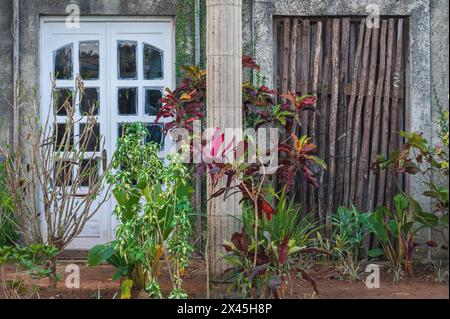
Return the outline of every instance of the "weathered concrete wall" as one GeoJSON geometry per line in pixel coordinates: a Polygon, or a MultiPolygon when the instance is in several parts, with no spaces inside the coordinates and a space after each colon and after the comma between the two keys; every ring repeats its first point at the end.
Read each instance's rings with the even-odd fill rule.
{"type": "MultiPolygon", "coordinates": [[[[448,98],[449,90],[449,4],[447,0],[431,0],[431,63],[432,85],[432,108],[433,132],[438,132],[439,128],[437,121],[439,114],[438,110],[440,106],[448,109],[449,102],[448,98]]],[[[438,232],[432,231],[431,237],[437,241],[439,245],[445,245],[448,241],[448,231],[444,233],[445,239],[438,232]]],[[[439,259],[448,260],[448,251],[442,250],[435,250],[434,259],[439,259]]],[[[439,136],[433,135],[433,143],[440,144],[439,136]]]]}
{"type": "Polygon", "coordinates": [[[12,1],[8,0],[0,0],[0,9],[1,7],[0,16],[0,143],[5,143],[8,135],[11,139],[12,133],[11,129],[12,117],[12,109],[7,101],[12,101],[13,81],[13,65],[12,61],[13,57],[13,41],[11,33],[11,26],[13,13],[12,12],[12,1]]]}

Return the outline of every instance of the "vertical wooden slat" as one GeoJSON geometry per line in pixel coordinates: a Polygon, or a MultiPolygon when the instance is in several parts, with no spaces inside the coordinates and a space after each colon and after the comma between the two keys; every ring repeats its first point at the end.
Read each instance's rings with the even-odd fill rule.
{"type": "MultiPolygon", "coordinates": [[[[380,141],[381,117],[382,109],[381,109],[383,89],[383,85],[385,80],[386,68],[386,49],[387,27],[387,20],[383,20],[381,23],[380,40],[380,57],[377,87],[376,89],[375,100],[373,124],[373,132],[371,156],[369,164],[375,160],[377,155],[380,153],[380,141]]],[[[376,202],[376,180],[377,174],[372,170],[369,171],[368,194],[368,207],[369,211],[374,211],[376,202]]]]}
{"type": "Polygon", "coordinates": [[[364,96],[366,91],[368,70],[369,68],[368,62],[369,58],[372,29],[368,28],[367,27],[364,42],[363,57],[362,64],[362,68],[359,88],[356,112],[355,114],[354,123],[353,138],[352,142],[353,146],[352,151],[352,159],[351,163],[352,167],[352,175],[350,187],[350,200],[354,201],[355,197],[357,177],[356,170],[357,170],[359,157],[360,145],[361,125],[363,112],[364,96]]]}
{"type": "MultiPolygon", "coordinates": [[[[320,113],[319,140],[319,154],[322,159],[326,160],[327,150],[326,138],[328,106],[328,87],[331,58],[331,21],[327,19],[324,35],[325,33],[325,44],[324,48],[325,56],[323,64],[323,70],[320,105],[320,113]]],[[[318,214],[321,219],[325,218],[326,210],[326,200],[325,195],[326,191],[326,187],[325,183],[326,179],[326,172],[322,172],[320,178],[320,182],[318,200],[318,214]]]]}
{"type": "MultiPolygon", "coordinates": [[[[315,42],[314,55],[312,59],[312,91],[312,95],[316,96],[318,95],[319,73],[321,61],[322,41],[322,21],[318,21],[315,30],[315,42]]],[[[313,133],[309,135],[311,136],[314,144],[318,145],[317,122],[318,119],[317,112],[313,112],[312,125],[311,129],[313,133]]],[[[312,197],[314,207],[314,211],[318,209],[318,190],[314,188],[313,192],[312,197]]]]}
{"type": "MultiPolygon", "coordinates": [[[[411,74],[409,50],[410,46],[410,40],[408,32],[410,29],[410,24],[408,18],[404,22],[404,42],[405,40],[404,49],[404,58],[405,62],[404,65],[405,75],[404,82],[405,80],[404,99],[404,104],[405,106],[403,110],[404,125],[403,130],[410,133],[410,124],[409,119],[408,112],[410,112],[410,80],[411,74]]],[[[404,188],[406,192],[409,192],[409,174],[404,174],[404,188]]]]}
{"type": "MultiPolygon", "coordinates": [[[[312,74],[313,79],[312,94],[316,96],[317,96],[318,91],[319,75],[320,64],[321,60],[322,42],[322,21],[318,21],[317,24],[316,32],[315,45],[313,63],[313,76],[312,74]]],[[[314,121],[313,123],[314,131],[315,133],[316,121],[316,114],[314,114],[314,121]]],[[[317,134],[314,134],[315,138],[317,138],[317,134]]],[[[315,139],[314,142],[316,142],[315,139]]]]}
{"type": "Polygon", "coordinates": [[[334,200],[336,191],[335,188],[336,160],[336,147],[337,117],[339,97],[339,81],[340,77],[339,70],[340,64],[339,57],[340,35],[340,19],[338,18],[332,20],[332,74],[332,89],[330,110],[329,133],[329,148],[330,152],[329,161],[329,174],[328,191],[327,214],[327,229],[330,229],[331,223],[331,215],[334,209],[334,200]]]}
{"type": "Polygon", "coordinates": [[[379,39],[379,28],[374,28],[372,32],[372,38],[371,53],[369,74],[368,85],[365,103],[363,130],[360,155],[359,164],[357,174],[357,183],[355,201],[356,206],[361,210],[365,209],[368,202],[367,197],[365,197],[365,190],[367,186],[368,178],[369,160],[369,156],[371,141],[372,117],[373,111],[374,96],[376,79],[379,39]]]}
{"type": "MultiPolygon", "coordinates": [[[[393,52],[394,36],[395,18],[390,18],[388,25],[387,47],[386,51],[387,53],[386,62],[386,71],[384,87],[384,92],[383,109],[381,131],[381,150],[380,154],[385,158],[387,158],[389,138],[389,130],[390,108],[391,81],[392,71],[392,62],[393,52]]],[[[386,185],[386,170],[380,171],[377,204],[379,206],[385,203],[386,193],[385,195],[386,185]]]]}
{"type": "MultiPolygon", "coordinates": [[[[308,94],[308,74],[309,68],[310,34],[310,23],[309,19],[302,19],[301,50],[301,79],[300,83],[301,87],[300,90],[302,95],[308,94]]],[[[300,183],[301,191],[301,200],[306,212],[309,212],[311,205],[309,193],[309,186],[307,182],[302,178],[300,183]]],[[[308,130],[309,116],[309,112],[303,112],[299,115],[301,116],[301,135],[309,134],[308,130]]]]}
{"type": "Polygon", "coordinates": [[[353,75],[351,94],[347,111],[346,143],[345,148],[345,163],[344,174],[345,172],[344,181],[344,193],[343,204],[348,206],[350,198],[350,185],[352,173],[351,170],[351,161],[352,139],[352,135],[354,124],[353,120],[358,87],[359,69],[361,61],[364,40],[365,28],[365,21],[363,18],[359,26],[359,30],[357,40],[357,47],[355,56],[354,60],[353,75]]]}
{"type": "Polygon", "coordinates": [[[350,41],[350,18],[342,18],[341,36],[340,73],[340,77],[339,81],[340,85],[339,92],[339,101],[337,130],[337,134],[336,174],[336,197],[335,202],[340,205],[343,201],[345,154],[345,138],[347,123],[346,125],[347,115],[347,97],[345,91],[345,87],[348,82],[348,77],[350,41]]]}
{"type": "Polygon", "coordinates": [[[274,31],[273,40],[274,51],[273,66],[273,71],[274,69],[273,75],[273,79],[274,89],[276,90],[278,89],[279,69],[280,63],[278,63],[279,55],[280,57],[280,52],[278,51],[279,47],[279,43],[278,28],[278,19],[274,18],[274,22],[273,33],[274,31]]]}
{"type": "Polygon", "coordinates": [[[290,64],[291,62],[290,71],[290,91],[294,92],[295,93],[296,92],[297,82],[297,68],[296,64],[297,58],[297,48],[298,30],[299,20],[295,17],[292,22],[292,32],[290,48],[290,64]]]}
{"type": "Polygon", "coordinates": [[[281,87],[282,85],[282,94],[286,94],[288,92],[289,86],[288,88],[289,72],[289,60],[290,54],[289,56],[290,42],[290,19],[286,17],[283,21],[284,30],[283,31],[283,46],[284,44],[283,53],[283,63],[282,82],[281,87]]]}
{"type": "MultiPolygon", "coordinates": [[[[390,124],[391,130],[390,134],[389,151],[391,152],[398,148],[398,106],[398,102],[400,90],[401,82],[400,80],[402,61],[403,29],[403,19],[398,19],[397,42],[396,58],[396,62],[394,72],[393,91],[392,95],[391,108],[391,120],[390,124]]],[[[395,183],[395,178],[392,174],[394,173],[388,173],[387,178],[387,189],[389,196],[387,200],[388,206],[397,191],[397,187],[395,183]]]]}

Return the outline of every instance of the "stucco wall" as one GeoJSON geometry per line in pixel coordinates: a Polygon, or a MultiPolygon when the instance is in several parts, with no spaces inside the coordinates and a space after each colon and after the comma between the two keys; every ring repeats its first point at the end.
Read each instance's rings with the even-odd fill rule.
{"type": "MultiPolygon", "coordinates": [[[[438,132],[438,128],[437,122],[439,102],[443,106],[448,105],[449,83],[449,4],[448,0],[431,0],[431,63],[432,85],[432,107],[433,132],[438,132]]],[[[441,234],[433,231],[431,235],[433,239],[437,240],[439,244],[445,244],[448,240],[448,230],[444,235],[446,240],[443,239],[441,234]]],[[[440,258],[444,260],[448,260],[448,251],[436,251],[435,256],[436,259],[440,258]]],[[[435,134],[433,138],[433,143],[441,143],[435,134]]]]}
{"type": "Polygon", "coordinates": [[[12,49],[13,43],[11,33],[12,11],[11,0],[0,0],[0,8],[2,8],[0,12],[0,143],[5,143],[7,135],[11,136],[12,110],[7,101],[7,100],[11,101],[12,99],[13,82],[12,65],[13,53],[12,49]]]}

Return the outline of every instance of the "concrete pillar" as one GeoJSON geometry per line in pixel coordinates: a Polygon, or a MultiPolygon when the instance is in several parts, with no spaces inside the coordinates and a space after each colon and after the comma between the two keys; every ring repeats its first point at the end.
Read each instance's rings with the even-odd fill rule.
{"type": "MultiPolygon", "coordinates": [[[[207,66],[207,127],[212,129],[219,128],[223,132],[228,128],[242,128],[242,0],[207,0],[207,39],[206,44],[207,66]]],[[[223,272],[227,268],[220,256],[223,251],[223,240],[230,240],[233,233],[240,230],[239,221],[232,217],[241,215],[238,195],[233,195],[224,202],[222,197],[212,199],[208,204],[208,217],[209,235],[208,253],[210,274],[212,280],[217,279],[223,272]]],[[[208,199],[211,194],[211,189],[208,177],[208,199]]]]}

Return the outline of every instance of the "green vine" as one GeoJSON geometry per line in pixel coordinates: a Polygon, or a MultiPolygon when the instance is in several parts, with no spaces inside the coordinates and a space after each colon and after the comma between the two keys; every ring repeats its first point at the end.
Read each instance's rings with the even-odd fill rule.
{"type": "Polygon", "coordinates": [[[181,70],[181,66],[186,65],[193,65],[195,62],[195,17],[198,13],[200,22],[200,67],[205,69],[206,65],[206,0],[201,0],[200,3],[199,12],[195,12],[195,0],[180,0],[178,3],[178,7],[176,21],[176,72],[177,80],[180,80],[183,76],[183,71],[181,70]]]}
{"type": "Polygon", "coordinates": [[[201,0],[200,3],[200,10],[199,14],[200,24],[200,44],[201,48],[200,67],[203,69],[207,68],[206,67],[206,0],[201,0]]]}
{"type": "Polygon", "coordinates": [[[189,28],[191,28],[190,21],[194,20],[190,14],[193,10],[192,4],[192,0],[180,0],[178,3],[178,7],[176,21],[176,75],[179,80],[182,76],[182,71],[180,67],[184,65],[188,65],[192,64],[193,58],[194,53],[192,49],[192,38],[189,36],[194,32],[190,32],[189,28]]]}

